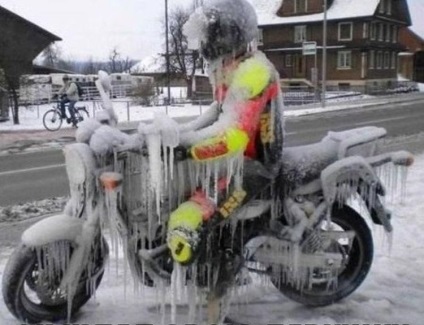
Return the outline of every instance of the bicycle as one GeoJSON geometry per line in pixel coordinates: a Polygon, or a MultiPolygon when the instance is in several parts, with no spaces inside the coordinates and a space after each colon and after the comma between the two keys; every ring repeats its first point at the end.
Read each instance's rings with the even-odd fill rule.
{"type": "MultiPolygon", "coordinates": [[[[43,117],[43,124],[46,129],[50,131],[55,131],[59,130],[62,125],[64,118],[62,118],[60,107],[60,102],[57,102],[55,106],[51,109],[46,112],[43,117]]],[[[85,119],[89,118],[89,114],[86,106],[74,106],[75,119],[76,121],[74,125],[77,127],[77,124],[85,119]]],[[[65,113],[68,109],[69,103],[65,103],[65,113]]]]}

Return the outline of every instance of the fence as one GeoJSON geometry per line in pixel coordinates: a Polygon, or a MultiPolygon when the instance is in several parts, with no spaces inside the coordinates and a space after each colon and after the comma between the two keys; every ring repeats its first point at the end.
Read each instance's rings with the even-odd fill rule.
{"type": "MultiPolygon", "coordinates": [[[[348,84],[341,84],[337,86],[326,86],[326,99],[329,100],[359,98],[364,95],[380,96],[393,94],[415,92],[419,90],[416,82],[406,81],[389,81],[385,83],[372,83],[362,86],[352,86],[348,84]]],[[[289,106],[292,105],[301,105],[321,102],[321,90],[310,86],[291,86],[289,87],[282,87],[283,96],[285,105],[289,106]]]]}
{"type": "MultiPolygon", "coordinates": [[[[353,86],[347,85],[327,86],[326,100],[333,100],[354,98],[358,98],[365,94],[377,96],[411,92],[418,91],[418,87],[415,82],[405,81],[399,81],[382,84],[369,84],[365,86],[353,86]]],[[[321,90],[308,86],[293,86],[289,87],[282,87],[284,102],[286,106],[297,105],[302,105],[316,103],[321,101],[321,90]]],[[[53,95],[57,93],[57,89],[53,88],[39,87],[33,87],[31,92],[18,93],[20,106],[37,106],[52,102],[53,95]]],[[[171,98],[170,103],[164,95],[156,96],[146,104],[141,104],[144,106],[165,106],[169,105],[176,106],[180,106],[188,104],[193,104],[200,107],[209,105],[213,100],[208,93],[197,94],[191,101],[185,98],[171,98]]],[[[83,86],[84,94],[81,101],[95,103],[100,100],[98,89],[94,86],[83,86]]],[[[111,97],[115,99],[125,98],[131,95],[131,85],[113,85],[111,97]]],[[[131,100],[125,101],[129,115],[130,107],[136,103],[131,100]]],[[[96,103],[91,105],[95,107],[96,103]]]]}

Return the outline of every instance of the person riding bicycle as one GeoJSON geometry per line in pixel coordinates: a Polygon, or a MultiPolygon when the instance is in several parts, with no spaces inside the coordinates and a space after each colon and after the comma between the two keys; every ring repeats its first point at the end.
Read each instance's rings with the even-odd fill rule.
{"type": "Polygon", "coordinates": [[[181,204],[171,214],[168,224],[167,243],[174,260],[182,264],[190,264],[195,258],[199,243],[199,236],[205,223],[214,218],[227,219],[240,206],[274,182],[281,168],[284,129],[283,122],[283,102],[279,82],[279,75],[275,68],[262,52],[252,49],[252,42],[257,36],[257,18],[253,7],[245,0],[215,0],[204,5],[193,13],[184,27],[184,32],[189,41],[197,40],[200,45],[200,54],[209,62],[209,77],[214,88],[215,101],[207,112],[194,121],[181,126],[180,144],[188,148],[189,156],[198,162],[224,161],[230,157],[244,153],[244,172],[242,184],[225,179],[219,179],[218,186],[228,190],[229,185],[233,187],[220,202],[209,198],[207,194],[201,191],[194,192],[189,200],[181,204]]]}
{"type": "Polygon", "coordinates": [[[65,74],[62,79],[64,84],[62,88],[58,92],[58,96],[60,96],[60,107],[62,118],[66,118],[68,123],[72,122],[75,127],[77,123],[75,116],[75,110],[74,108],[76,103],[79,99],[78,90],[76,83],[71,81],[68,75],[65,74]],[[69,113],[71,118],[67,118],[65,108],[65,103],[69,103],[68,108],[69,113]]]}

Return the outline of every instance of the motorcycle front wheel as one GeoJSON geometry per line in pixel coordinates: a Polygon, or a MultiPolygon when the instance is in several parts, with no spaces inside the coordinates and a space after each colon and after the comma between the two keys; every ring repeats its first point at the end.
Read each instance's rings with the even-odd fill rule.
{"type": "MultiPolygon", "coordinates": [[[[21,244],[14,252],[9,259],[3,275],[2,288],[3,297],[6,305],[11,313],[18,319],[23,322],[30,323],[39,323],[43,321],[54,322],[68,318],[68,296],[66,292],[62,291],[59,287],[60,282],[64,274],[64,270],[59,271],[53,278],[46,275],[48,267],[39,263],[45,264],[46,259],[42,257],[43,252],[21,244]],[[49,278],[48,282],[45,278],[49,278]]],[[[101,282],[108,253],[108,247],[106,241],[103,240],[103,245],[102,249],[98,248],[93,253],[92,258],[94,265],[84,270],[77,289],[72,301],[71,316],[75,314],[90,298],[101,282]]],[[[69,256],[71,256],[73,249],[69,244],[69,256]]]]}
{"type": "Polygon", "coordinates": [[[348,206],[334,207],[331,218],[332,224],[341,231],[353,231],[355,235],[352,243],[335,243],[339,250],[345,251],[346,258],[343,265],[334,282],[335,286],[329,286],[328,281],[317,281],[311,285],[303,288],[286,283],[275,277],[270,277],[273,284],[287,297],[297,302],[308,306],[317,307],[329,305],[338,301],[348,296],[359,287],[366,277],[371,267],[373,256],[373,243],[371,231],[363,218],[354,210],[348,206]]]}

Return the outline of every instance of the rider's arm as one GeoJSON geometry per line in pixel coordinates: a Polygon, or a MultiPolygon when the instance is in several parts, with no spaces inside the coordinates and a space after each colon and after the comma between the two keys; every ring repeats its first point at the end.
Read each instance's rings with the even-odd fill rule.
{"type": "Polygon", "coordinates": [[[66,85],[62,86],[59,90],[57,94],[59,95],[59,96],[64,94],[65,92],[66,86],[64,86],[66,85]]]}
{"type": "Polygon", "coordinates": [[[266,103],[260,100],[256,100],[267,87],[271,79],[271,71],[266,61],[253,57],[241,63],[237,69],[223,105],[223,113],[215,123],[210,126],[200,130],[182,135],[182,142],[191,146],[190,151],[193,158],[201,161],[218,159],[235,153],[244,151],[249,141],[249,132],[258,125],[261,111],[266,103]]]}
{"type": "Polygon", "coordinates": [[[75,96],[73,95],[77,94],[78,90],[76,84],[73,82],[72,82],[66,92],[66,95],[69,96],[75,96]]]}
{"type": "Polygon", "coordinates": [[[215,100],[210,106],[204,113],[200,115],[195,119],[189,122],[181,124],[179,128],[180,132],[194,131],[199,129],[204,128],[212,124],[216,121],[217,121],[219,114],[219,109],[218,104],[215,100]]]}

